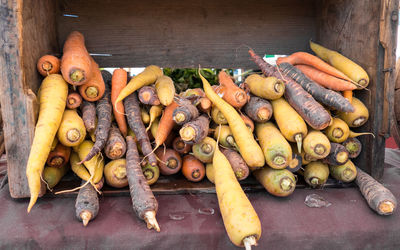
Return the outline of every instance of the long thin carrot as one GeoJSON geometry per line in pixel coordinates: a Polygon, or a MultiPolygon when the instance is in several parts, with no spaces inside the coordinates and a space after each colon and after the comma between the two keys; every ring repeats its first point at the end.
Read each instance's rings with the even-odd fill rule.
{"type": "Polygon", "coordinates": [[[124,107],[122,103],[118,103],[117,106],[115,102],[118,96],[122,89],[126,86],[127,82],[127,72],[123,69],[121,68],[119,69],[114,70],[111,83],[111,100],[113,107],[113,111],[114,117],[123,136],[126,137],[128,129],[127,128],[127,124],[126,119],[124,115],[124,107]]]}
{"type": "Polygon", "coordinates": [[[287,57],[282,57],[277,59],[277,63],[278,65],[285,62],[292,64],[292,65],[303,64],[312,66],[326,73],[339,78],[349,81],[349,82],[353,82],[350,78],[343,73],[314,55],[304,52],[297,52],[287,57]]]}
{"type": "Polygon", "coordinates": [[[164,112],[160,120],[155,138],[156,148],[163,144],[167,137],[170,133],[174,125],[174,122],[172,118],[173,116],[173,111],[179,106],[176,102],[172,102],[171,104],[167,106],[164,110],[164,112]]]}
{"type": "Polygon", "coordinates": [[[227,102],[234,107],[239,108],[240,108],[246,104],[247,100],[247,95],[245,91],[234,84],[234,83],[230,76],[224,71],[220,71],[218,75],[218,79],[220,84],[218,90],[218,94],[227,102]]]}
{"type": "Polygon", "coordinates": [[[311,66],[305,65],[296,65],[295,67],[299,69],[309,78],[320,85],[329,89],[338,91],[353,90],[357,88],[354,84],[331,75],[317,69],[311,66]]]}
{"type": "Polygon", "coordinates": [[[85,46],[84,37],[79,31],[74,31],[69,34],[64,44],[63,51],[63,56],[61,60],[61,71],[64,79],[69,83],[73,85],[82,85],[86,83],[90,79],[92,75],[91,71],[92,69],[90,56],[85,46]]]}
{"type": "Polygon", "coordinates": [[[104,94],[105,88],[105,84],[101,73],[98,65],[91,56],[91,66],[92,64],[91,73],[92,71],[91,79],[87,82],[79,87],[79,91],[84,100],[91,101],[96,101],[100,99],[104,94]]]}
{"type": "Polygon", "coordinates": [[[46,76],[50,74],[54,74],[59,73],[60,69],[60,63],[61,65],[60,59],[52,55],[44,55],[38,60],[37,64],[37,68],[39,72],[42,76],[46,76]]]}

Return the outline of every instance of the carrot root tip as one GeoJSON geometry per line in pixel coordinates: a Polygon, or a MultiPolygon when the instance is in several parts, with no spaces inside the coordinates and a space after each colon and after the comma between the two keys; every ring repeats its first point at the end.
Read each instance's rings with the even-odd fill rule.
{"type": "Polygon", "coordinates": [[[85,227],[87,226],[92,217],[92,215],[89,211],[85,210],[81,212],[80,215],[81,220],[82,218],[83,226],[85,227]]]}
{"type": "Polygon", "coordinates": [[[255,236],[248,236],[243,239],[243,243],[245,247],[245,250],[251,250],[252,245],[253,246],[257,246],[257,242],[255,236]]]}
{"type": "Polygon", "coordinates": [[[295,140],[297,144],[299,154],[300,152],[301,154],[302,145],[302,141],[303,137],[302,139],[302,134],[298,133],[300,134],[296,134],[294,137],[295,140]]]}
{"type": "Polygon", "coordinates": [[[147,224],[147,228],[150,229],[154,228],[157,232],[160,232],[160,228],[156,219],[155,214],[156,216],[155,211],[147,211],[146,213],[145,211],[144,220],[145,220],[147,224]]]}

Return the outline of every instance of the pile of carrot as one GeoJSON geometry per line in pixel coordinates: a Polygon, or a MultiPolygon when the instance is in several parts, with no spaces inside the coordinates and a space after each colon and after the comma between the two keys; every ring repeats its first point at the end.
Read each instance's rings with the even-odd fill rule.
{"type": "Polygon", "coordinates": [[[277,66],[269,65],[253,51],[249,51],[251,58],[264,73],[248,75],[240,86],[226,70],[219,71],[217,85],[211,86],[199,68],[198,73],[203,88],[190,89],[177,93],[172,79],[164,74],[162,69],[155,65],[148,66],[139,74],[132,77],[121,67],[112,73],[102,70],[86,49],[83,35],[75,31],[66,40],[61,59],[48,55],[41,57],[37,64],[39,73],[45,77],[39,92],[40,108],[38,123],[26,171],[31,192],[30,211],[39,196],[44,194],[44,188],[52,189],[70,169],[83,183],[72,190],[64,190],[59,192],[79,191],[76,206],[76,216],[85,226],[96,217],[99,207],[97,195],[105,185],[115,188],[129,187],[133,208],[138,217],[146,222],[148,227],[160,231],[157,219],[158,203],[150,188],[160,176],[180,175],[192,182],[209,181],[215,184],[222,217],[228,234],[233,244],[247,248],[256,244],[261,235],[261,226],[257,215],[239,182],[252,176],[271,194],[280,197],[291,195],[296,187],[297,175],[303,176],[306,183],[315,189],[323,187],[330,176],[341,182],[351,182],[356,180],[371,207],[381,214],[391,214],[396,207],[396,202],[389,192],[367,177],[358,177],[359,170],[352,161],[360,154],[362,145],[355,137],[370,133],[356,133],[350,130],[364,125],[369,117],[368,110],[363,103],[352,94],[354,90],[366,88],[369,78],[362,68],[338,53],[311,42],[311,48],[317,57],[301,51],[277,60],[277,66]],[[370,198],[377,191],[383,198],[370,198]]]}

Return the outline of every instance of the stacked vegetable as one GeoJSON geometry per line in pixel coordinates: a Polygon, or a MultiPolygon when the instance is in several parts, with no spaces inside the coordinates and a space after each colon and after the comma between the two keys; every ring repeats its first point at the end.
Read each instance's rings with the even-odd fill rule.
{"type": "Polygon", "coordinates": [[[160,67],[151,64],[131,79],[124,69],[116,69],[112,74],[102,71],[86,50],[83,35],[78,32],[72,32],[65,42],[62,59],[47,55],[40,59],[37,66],[40,73],[45,76],[39,93],[40,111],[34,139],[27,166],[27,174],[31,195],[28,213],[41,193],[41,177],[49,189],[53,188],[70,168],[82,181],[76,204],[76,214],[85,226],[97,215],[99,208],[97,195],[104,183],[115,188],[129,187],[134,211],[151,228],[160,231],[156,216],[158,204],[149,186],[155,183],[161,174],[166,176],[181,173],[188,181],[199,182],[205,177],[215,185],[222,217],[229,237],[234,244],[248,248],[256,244],[261,235],[261,222],[239,183],[252,174],[270,194],[280,197],[291,195],[296,187],[296,174],[302,175],[311,187],[323,187],[329,175],[342,182],[351,182],[357,178],[357,183],[371,206],[381,214],[391,214],[396,206],[396,201],[387,189],[360,171],[350,160],[357,157],[361,150],[361,144],[355,137],[364,134],[352,132],[350,128],[362,126],[368,120],[368,110],[360,100],[352,96],[352,90],[368,87],[368,77],[364,70],[353,62],[337,53],[311,42],[311,47],[322,60],[308,53],[298,52],[286,58],[279,58],[276,67],[267,63],[250,50],[251,57],[265,75],[250,74],[239,87],[225,70],[219,71],[217,79],[218,84],[212,86],[203,75],[206,71],[192,72],[201,80],[202,88],[187,89],[177,94],[173,79],[166,75],[160,67]],[[343,95],[336,91],[344,91],[343,95]]]}

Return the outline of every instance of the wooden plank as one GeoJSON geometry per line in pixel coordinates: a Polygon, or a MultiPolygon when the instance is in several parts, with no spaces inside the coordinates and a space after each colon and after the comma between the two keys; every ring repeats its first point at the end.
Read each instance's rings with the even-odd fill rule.
{"type": "MultiPolygon", "coordinates": [[[[389,88],[385,88],[383,71],[385,58],[385,49],[379,44],[380,30],[380,19],[378,18],[382,12],[382,6],[386,6],[391,9],[398,6],[390,1],[386,1],[389,5],[381,5],[381,1],[369,0],[326,0],[318,2],[318,20],[320,24],[317,37],[319,42],[325,46],[338,51],[362,66],[368,73],[370,78],[369,91],[356,91],[355,95],[361,99],[366,105],[370,111],[370,118],[368,122],[356,131],[368,131],[372,132],[376,135],[376,139],[364,136],[360,138],[364,146],[364,150],[355,162],[361,168],[372,174],[373,178],[379,178],[383,175],[385,139],[385,135],[381,133],[389,130],[389,125],[382,119],[390,119],[384,116],[384,107],[385,91],[389,91],[389,88]]],[[[390,94],[386,94],[389,106],[391,99],[390,94]]],[[[388,54],[393,49],[388,46],[388,54]]],[[[384,13],[389,13],[392,11],[388,10],[384,13]]],[[[391,35],[389,39],[394,39],[391,35]]]]}
{"type": "Polygon", "coordinates": [[[139,1],[123,1],[72,0],[61,1],[58,17],[58,33],[59,43],[63,44],[68,34],[74,30],[79,30],[85,35],[87,47],[91,53],[108,54],[113,56],[94,57],[100,66],[107,67],[111,66],[138,67],[154,64],[166,67],[198,67],[199,64],[204,67],[231,68],[255,68],[254,64],[249,59],[246,46],[250,46],[260,54],[287,54],[301,50],[308,50],[308,40],[316,37],[315,7],[314,0],[299,1],[295,0],[270,0],[260,1],[256,0],[242,1],[238,0],[200,1],[192,0],[182,1],[178,0],[166,1],[161,0],[139,1]]]}
{"type": "Polygon", "coordinates": [[[34,110],[37,110],[36,104],[36,97],[30,88],[37,89],[40,83],[37,78],[32,67],[35,67],[38,54],[44,51],[50,51],[50,49],[45,47],[51,42],[43,40],[49,39],[48,33],[55,33],[55,29],[51,30],[52,24],[51,15],[47,15],[47,12],[54,12],[55,7],[53,1],[49,0],[43,1],[25,0],[0,0],[1,3],[0,8],[0,42],[1,46],[0,67],[0,98],[4,120],[4,132],[6,140],[6,146],[8,166],[9,187],[11,196],[15,198],[29,197],[29,190],[25,173],[26,165],[30,148],[33,138],[35,123],[34,110]],[[28,27],[32,31],[25,31],[23,27],[28,27]],[[41,40],[39,36],[45,36],[41,40]],[[36,33],[33,37],[29,36],[36,33]]]}

